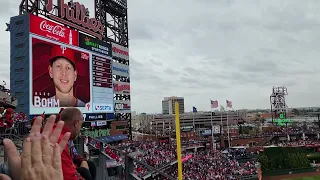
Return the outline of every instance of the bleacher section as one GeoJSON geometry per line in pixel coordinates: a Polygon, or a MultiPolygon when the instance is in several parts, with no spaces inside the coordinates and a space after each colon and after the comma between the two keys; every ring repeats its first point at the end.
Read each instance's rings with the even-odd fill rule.
{"type": "Polygon", "coordinates": [[[271,135],[273,136],[267,137],[266,136],[265,140],[259,143],[258,146],[264,146],[265,145],[272,140],[275,136],[271,135]]]}
{"type": "Polygon", "coordinates": [[[10,108],[10,106],[12,107],[16,107],[18,103],[17,100],[6,92],[0,91],[0,105],[4,106],[8,106],[8,104],[10,108]]]}

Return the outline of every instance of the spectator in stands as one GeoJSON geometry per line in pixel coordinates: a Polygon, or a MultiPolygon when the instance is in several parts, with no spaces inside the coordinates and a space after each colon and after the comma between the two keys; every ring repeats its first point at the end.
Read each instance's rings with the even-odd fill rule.
{"type": "Polygon", "coordinates": [[[5,124],[5,117],[4,119],[3,115],[5,111],[5,108],[4,107],[0,107],[0,134],[4,133],[6,128],[4,122],[5,124]]]}
{"type": "Polygon", "coordinates": [[[4,107],[0,107],[0,119],[2,117],[4,112],[5,112],[5,108],[4,107]]]}
{"type": "Polygon", "coordinates": [[[19,154],[16,147],[13,142],[9,139],[5,139],[3,142],[5,146],[5,151],[7,155],[8,159],[9,169],[11,177],[10,179],[8,175],[0,174],[0,179],[9,180],[17,180],[22,179],[37,180],[48,179],[63,180],[63,177],[61,163],[61,158],[60,154],[62,149],[67,145],[70,133],[65,133],[61,139],[60,143],[56,145],[59,135],[60,135],[64,125],[64,122],[59,122],[56,127],[52,134],[51,134],[55,118],[54,116],[51,116],[42,133],[40,133],[40,130],[42,122],[42,117],[39,116],[32,127],[29,137],[24,141],[22,155],[19,154]]]}
{"type": "MultiPolygon", "coordinates": [[[[64,178],[66,180],[78,180],[80,179],[91,180],[93,179],[91,173],[90,173],[88,164],[85,160],[80,163],[80,167],[77,167],[74,163],[72,158],[73,156],[73,152],[70,147],[70,143],[68,143],[68,146],[64,148],[64,149],[61,155],[63,172],[64,178]]],[[[81,128],[83,123],[83,116],[81,112],[81,111],[76,108],[65,108],[61,113],[60,120],[64,121],[65,123],[64,127],[60,136],[60,139],[65,133],[69,132],[71,133],[70,140],[72,140],[76,138],[80,133],[81,128]]]]}
{"type": "Polygon", "coordinates": [[[11,128],[14,123],[13,116],[14,110],[12,108],[8,108],[6,111],[5,115],[4,116],[5,118],[6,128],[11,128]]]}
{"type": "Polygon", "coordinates": [[[73,140],[70,140],[69,142],[69,146],[72,153],[72,158],[75,165],[77,165],[78,168],[81,167],[82,162],[85,161],[87,162],[91,176],[92,176],[92,179],[95,179],[96,175],[96,168],[93,162],[88,160],[85,156],[83,157],[80,155],[78,153],[74,145],[73,140]]]}

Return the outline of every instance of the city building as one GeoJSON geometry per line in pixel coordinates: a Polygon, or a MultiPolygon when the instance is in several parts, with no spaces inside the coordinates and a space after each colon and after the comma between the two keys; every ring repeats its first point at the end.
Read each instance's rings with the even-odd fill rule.
{"type": "Polygon", "coordinates": [[[182,114],[185,112],[184,109],[184,99],[183,97],[179,97],[174,96],[170,97],[165,97],[163,101],[162,99],[162,114],[168,114],[170,115],[175,114],[175,102],[178,102],[179,104],[179,113],[182,114]]]}
{"type": "Polygon", "coordinates": [[[131,119],[133,129],[135,130],[139,130],[148,129],[150,125],[150,123],[154,117],[154,115],[150,114],[143,113],[137,114],[135,113],[132,117],[132,121],[131,119]]]}
{"type": "MultiPolygon", "coordinates": [[[[229,112],[212,112],[211,116],[211,112],[191,113],[185,113],[180,115],[180,127],[181,131],[192,131],[194,130],[198,132],[198,134],[205,132],[207,130],[211,130],[212,126],[216,127],[219,126],[219,132],[221,123],[223,126],[221,130],[225,131],[227,124],[232,125],[243,123],[245,117],[241,112],[235,111],[231,111],[229,112]]],[[[173,115],[155,114],[157,115],[146,115],[142,122],[144,126],[140,126],[142,130],[146,133],[169,134],[175,131],[175,116],[173,115]]]]}

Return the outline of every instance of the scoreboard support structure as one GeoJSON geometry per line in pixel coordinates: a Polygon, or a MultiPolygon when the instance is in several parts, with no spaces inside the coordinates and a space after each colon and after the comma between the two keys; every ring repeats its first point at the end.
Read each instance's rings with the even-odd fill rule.
{"type": "MultiPolygon", "coordinates": [[[[129,47],[128,29],[127,6],[127,0],[95,0],[95,18],[101,21],[105,28],[105,33],[104,37],[106,41],[112,42],[127,48],[129,47]]],[[[115,113],[115,119],[121,121],[127,121],[128,131],[128,135],[129,139],[132,139],[131,119],[131,112],[121,112],[119,113],[115,113]]],[[[130,101],[130,94],[115,94],[114,99],[116,101],[130,101]]],[[[113,79],[116,81],[130,83],[130,77],[119,76],[117,75],[113,75],[113,79]]],[[[113,60],[119,63],[124,64],[129,66],[129,61],[121,58],[113,58],[113,60]]]]}

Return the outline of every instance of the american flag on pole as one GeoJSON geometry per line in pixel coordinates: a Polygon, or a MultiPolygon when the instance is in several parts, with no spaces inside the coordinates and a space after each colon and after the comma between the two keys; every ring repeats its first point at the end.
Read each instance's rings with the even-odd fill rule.
{"type": "Polygon", "coordinates": [[[218,101],[216,99],[215,101],[211,100],[210,99],[211,103],[211,108],[218,108],[218,101]]]}
{"type": "Polygon", "coordinates": [[[227,107],[232,108],[232,101],[226,100],[227,107]]]}

